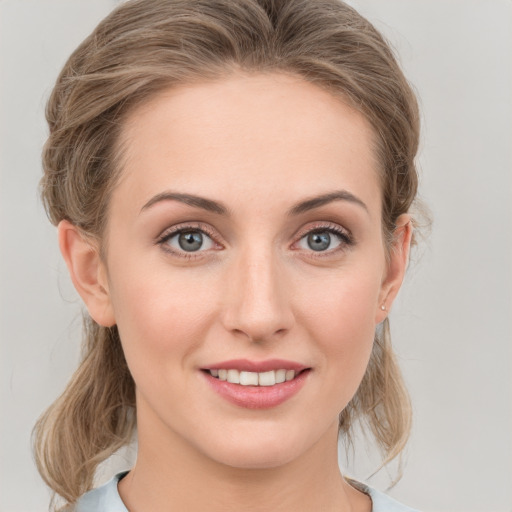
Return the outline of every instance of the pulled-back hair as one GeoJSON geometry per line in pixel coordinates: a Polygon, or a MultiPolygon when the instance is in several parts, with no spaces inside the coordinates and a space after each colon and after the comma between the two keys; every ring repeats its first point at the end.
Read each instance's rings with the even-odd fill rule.
{"type": "MultiPolygon", "coordinates": [[[[236,71],[251,73],[290,73],[325,89],[362,113],[375,130],[382,192],[382,229],[389,244],[398,216],[409,211],[417,192],[417,174],[414,161],[419,139],[419,118],[416,100],[389,47],[378,31],[352,8],[337,0],[130,0],[116,8],[72,54],[60,74],[47,105],[46,115],[50,131],[43,153],[42,198],[50,220],[56,225],[64,218],[101,243],[108,213],[109,198],[122,170],[119,137],[124,120],[133,109],[166,88],[217,79],[236,71]]],[[[39,471],[50,488],[71,503],[92,486],[97,465],[132,440],[135,427],[135,385],[125,360],[117,329],[100,326],[85,314],[85,335],[81,363],[64,392],[42,416],[34,428],[34,450],[39,471]]],[[[355,397],[340,414],[340,435],[348,441],[358,420],[374,434],[386,463],[401,453],[409,435],[411,419],[409,399],[392,350],[387,318],[378,330],[368,368],[355,397]]]]}

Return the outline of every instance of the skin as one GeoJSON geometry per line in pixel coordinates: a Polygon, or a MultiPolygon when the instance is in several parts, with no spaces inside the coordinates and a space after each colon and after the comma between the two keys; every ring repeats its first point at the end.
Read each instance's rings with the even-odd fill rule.
{"type": "Polygon", "coordinates": [[[164,91],[130,114],[123,129],[124,167],[110,204],[103,260],[96,246],[66,220],[59,225],[60,246],[72,278],[92,317],[103,326],[117,325],[136,388],[139,449],[136,465],[118,486],[122,498],[130,512],[178,510],[210,510],[291,511],[302,510],[371,511],[370,498],[350,486],[339,473],[337,458],[337,417],[356,392],[370,357],[376,325],[384,320],[403,280],[412,230],[407,214],[399,218],[394,244],[387,257],[382,235],[379,169],[374,156],[372,128],[361,114],[316,86],[283,74],[250,75],[236,74],[217,81],[164,91]],[[303,388],[289,400],[273,409],[253,410],[231,404],[207,387],[201,370],[215,362],[241,358],[257,361],[278,358],[301,362],[312,369],[303,388]],[[205,245],[193,254],[180,249],[177,236],[162,242],[162,234],[183,226],[208,232],[205,245]],[[221,214],[175,200],[158,200],[159,195],[169,192],[199,196],[222,204],[230,214],[221,214]],[[299,202],[336,191],[346,191],[361,202],[341,198],[295,215],[288,212],[299,202]],[[307,233],[335,228],[349,235],[350,242],[332,233],[329,249],[315,252],[308,244],[307,233]]]}

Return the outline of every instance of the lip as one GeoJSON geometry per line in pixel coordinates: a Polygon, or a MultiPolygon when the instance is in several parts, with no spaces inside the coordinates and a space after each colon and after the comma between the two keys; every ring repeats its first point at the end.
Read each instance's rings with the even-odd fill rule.
{"type": "Polygon", "coordinates": [[[272,359],[258,362],[245,359],[237,359],[233,360],[225,361],[202,367],[203,370],[222,369],[236,369],[240,371],[259,372],[257,373],[282,369],[289,370],[293,370],[298,373],[309,368],[309,367],[296,362],[280,359],[272,359]]]}
{"type": "Polygon", "coordinates": [[[293,397],[303,388],[312,369],[299,364],[290,362],[286,365],[282,365],[287,361],[278,360],[267,361],[260,363],[244,361],[248,365],[232,364],[242,362],[238,361],[228,361],[211,367],[208,369],[238,369],[244,371],[256,371],[260,372],[278,369],[292,369],[300,373],[292,380],[270,386],[245,386],[224,381],[214,377],[205,369],[200,372],[211,389],[227,401],[236,406],[248,409],[268,409],[279,406],[293,397]],[[277,361],[278,366],[274,365],[277,361]]]}

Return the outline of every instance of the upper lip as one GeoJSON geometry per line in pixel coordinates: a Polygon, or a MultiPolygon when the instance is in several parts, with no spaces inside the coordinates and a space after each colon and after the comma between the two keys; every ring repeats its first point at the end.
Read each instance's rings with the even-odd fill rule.
{"type": "Polygon", "coordinates": [[[262,361],[253,361],[245,359],[235,359],[237,360],[232,360],[215,363],[201,368],[205,370],[220,369],[236,369],[240,371],[257,372],[257,373],[280,369],[291,370],[298,372],[309,368],[309,367],[300,363],[292,361],[280,359],[273,359],[262,361]]]}

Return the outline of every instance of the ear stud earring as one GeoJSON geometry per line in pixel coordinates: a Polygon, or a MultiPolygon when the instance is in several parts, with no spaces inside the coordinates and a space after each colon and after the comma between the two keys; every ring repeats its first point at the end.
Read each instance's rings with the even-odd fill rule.
{"type": "Polygon", "coordinates": [[[383,303],[380,307],[382,311],[386,311],[386,307],[383,303]]]}

